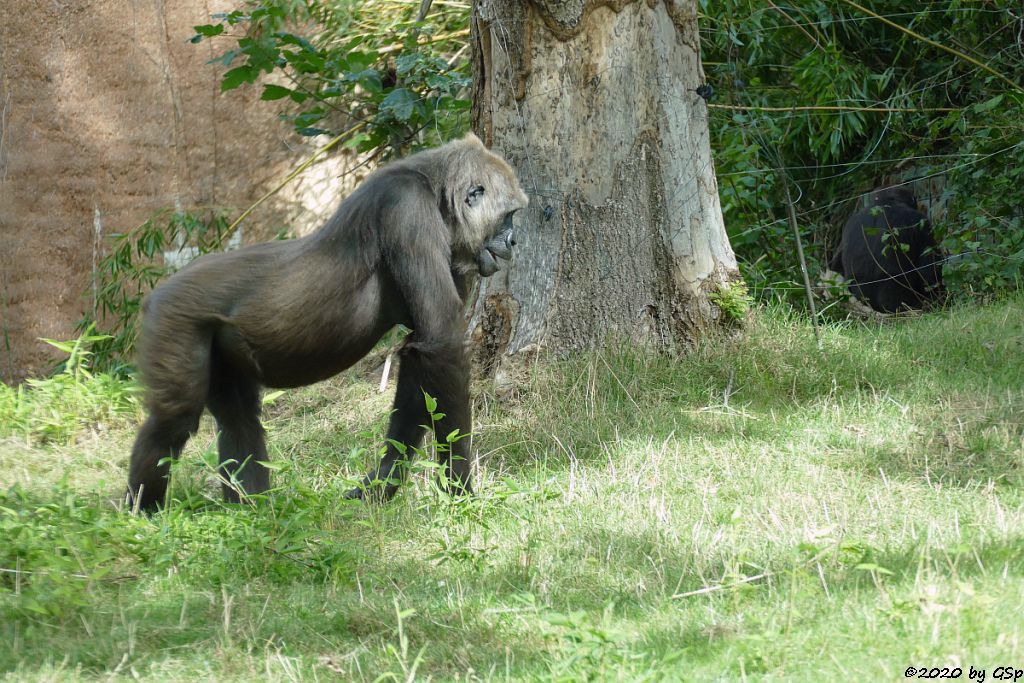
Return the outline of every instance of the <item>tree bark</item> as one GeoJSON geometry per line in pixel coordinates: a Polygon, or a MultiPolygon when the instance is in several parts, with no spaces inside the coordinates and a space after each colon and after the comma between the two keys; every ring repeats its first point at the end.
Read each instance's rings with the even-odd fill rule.
{"type": "Polygon", "coordinates": [[[511,266],[481,283],[472,311],[471,327],[479,361],[489,371],[503,357],[535,344],[559,353],[594,346],[613,336],[662,348],[686,348],[722,320],[722,314],[706,295],[740,277],[724,227],[710,151],[706,103],[693,91],[702,81],[695,0],[475,0],[472,18],[475,131],[515,167],[532,204],[517,220],[517,250],[511,266]]]}

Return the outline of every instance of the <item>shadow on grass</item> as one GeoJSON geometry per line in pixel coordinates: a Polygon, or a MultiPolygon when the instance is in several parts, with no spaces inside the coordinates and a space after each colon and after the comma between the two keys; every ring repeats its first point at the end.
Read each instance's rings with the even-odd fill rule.
{"type": "MultiPolygon", "coordinates": [[[[299,658],[307,671],[316,671],[322,658],[341,663],[347,676],[373,680],[385,665],[400,671],[397,610],[410,611],[401,621],[411,658],[422,650],[421,676],[454,677],[471,667],[478,672],[503,671],[506,661],[515,672],[542,675],[560,660],[572,657],[579,641],[601,631],[601,613],[610,606],[626,639],[606,646],[613,659],[620,650],[657,659],[674,652],[691,661],[711,661],[743,639],[761,635],[755,612],[772,613],[794,602],[803,629],[834,618],[832,611],[857,594],[891,604],[890,596],[912,594],[922,572],[959,581],[988,576],[1024,577],[1024,539],[1019,536],[950,548],[925,547],[920,541],[890,548],[855,547],[820,553],[821,573],[804,550],[774,546],[741,553],[723,543],[710,551],[667,540],[653,531],[622,532],[593,526],[571,530],[572,539],[541,536],[537,546],[501,547],[477,561],[431,561],[423,538],[413,557],[396,555],[391,549],[414,541],[400,530],[377,552],[335,559],[352,563],[342,580],[320,570],[307,577],[300,567],[282,580],[271,566],[224,563],[221,572],[145,572],[147,556],[138,557],[137,578],[109,583],[98,578],[82,595],[82,603],[55,618],[18,610],[11,585],[4,585],[4,618],[0,620],[0,670],[30,673],[33,666],[59,665],[91,675],[114,673],[129,651],[131,666],[144,675],[195,660],[244,675],[255,648],[299,658]],[[586,616],[566,621],[563,617],[580,609],[586,616]],[[745,584],[741,579],[762,573],[767,576],[745,584]]],[[[224,525],[209,526],[216,514],[181,513],[198,531],[188,542],[207,549],[192,560],[212,564],[224,525]]],[[[139,534],[147,524],[112,512],[81,516],[80,526],[105,530],[104,544],[123,523],[126,533],[139,534]]],[[[354,523],[332,532],[336,543],[369,545],[364,526],[354,523]]],[[[527,512],[521,506],[492,510],[486,523],[509,526],[527,512]]],[[[76,566],[107,557],[92,543],[76,548],[76,566]]],[[[245,541],[258,544],[266,529],[237,518],[245,541]]],[[[27,513],[50,504],[36,497],[16,503],[27,513]]],[[[91,499],[67,504],[72,519],[91,499]]],[[[395,511],[389,524],[421,510],[395,511]]],[[[233,525],[223,540],[230,545],[239,542],[233,525]]],[[[77,534],[74,527],[55,519],[52,526],[77,534]]],[[[919,609],[912,601],[904,610],[911,619],[919,609]]],[[[441,527],[408,531],[437,533],[441,527]]],[[[240,509],[238,518],[256,514],[240,509]]]]}

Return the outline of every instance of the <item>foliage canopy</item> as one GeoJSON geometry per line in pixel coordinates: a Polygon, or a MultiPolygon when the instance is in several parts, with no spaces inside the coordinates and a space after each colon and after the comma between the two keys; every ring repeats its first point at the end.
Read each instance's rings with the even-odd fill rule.
{"type": "Polygon", "coordinates": [[[219,23],[197,26],[193,42],[220,36],[231,37],[236,45],[214,60],[227,68],[220,85],[223,92],[260,80],[263,87],[262,99],[288,103],[281,115],[303,137],[353,131],[346,144],[360,152],[399,152],[445,141],[468,127],[468,64],[466,57],[468,3],[440,2],[427,14],[415,3],[381,0],[327,3],[274,0],[260,3],[246,2],[240,9],[212,17],[219,23]]]}
{"type": "MultiPolygon", "coordinates": [[[[699,0],[705,77],[716,93],[709,103],[713,150],[726,226],[752,294],[801,302],[799,268],[794,258],[793,236],[786,222],[785,183],[789,182],[812,273],[823,270],[843,224],[864,194],[877,187],[909,181],[926,204],[947,259],[944,270],[949,291],[961,296],[998,293],[1018,286],[1024,253],[1024,94],[1007,83],[1024,83],[1024,16],[998,3],[960,0],[911,6],[901,0],[800,0],[766,5],[756,0],[699,0]]],[[[449,0],[426,3],[385,0],[317,2],[313,0],[243,0],[235,11],[213,16],[213,23],[197,26],[193,42],[212,40],[228,49],[212,62],[223,68],[222,91],[259,83],[263,99],[278,104],[280,116],[301,136],[335,135],[370,161],[432,145],[462,134],[469,126],[468,2],[449,0]]],[[[185,226],[187,241],[205,251],[204,233],[223,239],[227,222],[216,211],[207,218],[158,216],[120,239],[99,276],[98,314],[116,322],[96,360],[105,366],[130,349],[140,295],[168,271],[152,265],[155,243],[170,244],[185,226]]]]}
{"type": "Polygon", "coordinates": [[[786,225],[783,184],[788,179],[798,188],[802,235],[816,264],[823,267],[843,222],[857,207],[857,199],[874,187],[913,181],[919,197],[927,202],[947,256],[946,278],[952,292],[995,292],[1015,286],[1024,255],[1024,126],[1022,89],[1012,90],[1003,79],[940,47],[945,45],[981,63],[1014,83],[1024,83],[1024,17],[1003,4],[987,2],[908,3],[897,0],[870,0],[860,3],[796,0],[778,5],[746,0],[702,0],[702,46],[708,78],[722,97],[716,102],[734,107],[711,109],[713,144],[726,223],[747,280],[757,292],[785,296],[797,284],[791,235],[786,225]],[[864,12],[864,8],[918,35],[904,31],[864,12]]]}

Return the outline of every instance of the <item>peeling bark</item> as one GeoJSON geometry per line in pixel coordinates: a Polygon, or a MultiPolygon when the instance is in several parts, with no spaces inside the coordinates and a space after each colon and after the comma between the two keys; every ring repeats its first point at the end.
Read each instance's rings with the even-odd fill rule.
{"type": "Polygon", "coordinates": [[[612,336],[664,348],[685,348],[721,321],[721,314],[706,294],[738,278],[736,263],[725,233],[710,152],[706,103],[692,91],[702,82],[695,0],[476,0],[472,20],[475,79],[473,125],[489,144],[511,161],[531,199],[530,209],[517,219],[517,250],[511,267],[481,283],[470,324],[483,369],[494,368],[502,356],[536,345],[560,352],[593,346],[612,336]]]}

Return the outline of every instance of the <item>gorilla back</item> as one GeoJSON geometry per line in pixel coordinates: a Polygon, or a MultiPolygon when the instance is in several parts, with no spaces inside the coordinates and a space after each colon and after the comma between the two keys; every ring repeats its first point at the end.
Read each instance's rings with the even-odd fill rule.
{"type": "MultiPolygon", "coordinates": [[[[168,468],[165,457],[177,458],[206,407],[216,419],[224,497],[231,501],[269,489],[264,432],[260,423],[261,387],[297,387],[323,380],[355,364],[392,327],[400,323],[413,330],[402,349],[397,391],[388,432],[388,448],[380,464],[350,496],[361,497],[369,490],[383,500],[394,494],[406,468],[405,453],[420,442],[428,419],[422,391],[435,397],[444,416],[436,426],[439,434],[470,432],[469,370],[464,347],[464,299],[473,277],[493,275],[500,259],[510,259],[514,242],[512,216],[528,202],[510,166],[472,135],[388,165],[372,174],[346,199],[326,224],[305,238],[256,245],[232,252],[203,256],[160,285],[146,300],[138,353],[149,414],[136,439],[130,461],[128,500],[149,511],[161,505],[166,493],[168,468]]],[[[458,439],[440,456],[453,490],[470,492],[469,450],[465,439],[458,439]]]]}
{"type": "Polygon", "coordinates": [[[840,244],[830,264],[831,269],[849,278],[852,293],[877,311],[892,313],[900,310],[921,308],[926,301],[940,293],[942,281],[940,256],[927,217],[918,210],[915,197],[909,190],[898,187],[878,191],[872,196],[872,205],[853,214],[844,226],[840,244]]]}

